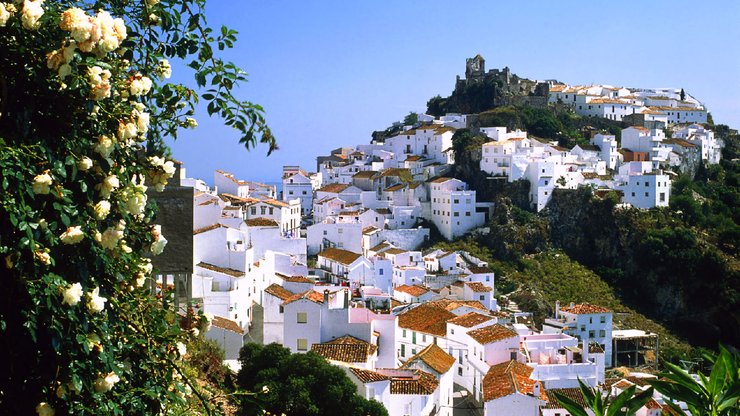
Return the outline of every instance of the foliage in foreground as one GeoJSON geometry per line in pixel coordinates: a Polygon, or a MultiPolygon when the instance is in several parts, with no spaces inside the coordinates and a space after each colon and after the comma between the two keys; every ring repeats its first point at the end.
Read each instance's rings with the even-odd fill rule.
{"type": "Polygon", "coordinates": [[[3,277],[0,309],[0,414],[100,414],[137,415],[210,413],[208,399],[187,372],[185,343],[209,324],[203,315],[189,316],[184,324],[164,293],[152,296],[146,286],[153,269],[147,257],[159,254],[167,243],[159,226],[151,223],[156,209],[146,193],[163,190],[176,168],[168,160],[164,137],[176,137],[178,129],[198,126],[192,117],[199,95],[187,86],[166,82],[173,71],[168,59],[185,59],[205,93],[209,114],[217,114],[240,133],[241,141],[250,147],[260,141],[276,147],[258,105],[236,99],[231,92],[246,77],[238,67],[217,58],[213,51],[231,47],[236,33],[224,27],[216,34],[205,24],[204,0],[176,1],[60,1],[27,0],[0,4],[0,247],[0,265],[3,277]]]}
{"type": "MultiPolygon", "coordinates": [[[[592,411],[595,416],[628,416],[633,415],[652,398],[653,391],[652,387],[636,394],[636,386],[631,386],[612,399],[610,396],[602,396],[602,391],[598,388],[591,388],[579,379],[579,387],[588,408],[592,411]]],[[[586,409],[570,398],[559,393],[555,392],[554,395],[563,407],[573,416],[588,416],[586,409]]]]}
{"type": "MultiPolygon", "coordinates": [[[[237,376],[237,384],[239,388],[255,392],[263,389],[266,393],[259,397],[261,406],[271,414],[339,416],[349,415],[366,416],[380,416],[387,415],[386,409],[376,400],[367,400],[357,394],[357,387],[348,377],[342,369],[328,363],[324,358],[311,352],[291,354],[290,350],[278,344],[261,345],[251,343],[245,345],[240,352],[241,369],[237,376]]],[[[241,415],[255,415],[260,413],[247,399],[240,410],[241,415]]]]}

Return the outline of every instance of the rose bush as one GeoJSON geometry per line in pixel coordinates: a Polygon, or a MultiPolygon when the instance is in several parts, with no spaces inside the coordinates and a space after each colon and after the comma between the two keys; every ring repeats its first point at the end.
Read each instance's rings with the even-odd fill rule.
{"type": "Polygon", "coordinates": [[[147,198],[147,191],[162,191],[176,170],[164,141],[165,137],[176,138],[179,128],[195,128],[194,107],[203,98],[209,115],[217,115],[234,128],[248,149],[263,141],[272,152],[276,146],[259,106],[236,98],[233,91],[246,76],[236,65],[218,59],[214,52],[234,46],[235,32],[224,27],[216,34],[205,22],[205,0],[167,1],[148,0],[72,1],[19,0],[0,2],[0,242],[0,354],[0,414],[146,415],[211,413],[208,394],[182,370],[188,340],[210,321],[204,315],[187,316],[191,323],[184,325],[164,293],[151,293],[145,282],[154,276],[149,256],[161,253],[167,241],[156,224],[151,224],[156,208],[147,198]],[[173,70],[170,60],[181,60],[192,72],[202,95],[187,86],[168,82],[173,70]]]}

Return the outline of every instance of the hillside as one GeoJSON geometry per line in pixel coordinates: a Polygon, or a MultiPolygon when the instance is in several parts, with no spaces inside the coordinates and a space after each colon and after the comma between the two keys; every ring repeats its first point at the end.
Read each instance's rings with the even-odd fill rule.
{"type": "MultiPolygon", "coordinates": [[[[722,125],[710,126],[725,142],[722,164],[700,168],[695,178],[681,177],[674,180],[670,208],[646,210],[616,208],[617,195],[595,196],[587,189],[556,191],[547,209],[539,213],[529,211],[527,183],[491,179],[479,169],[481,146],[487,139],[466,129],[458,130],[452,142],[457,156],[452,175],[465,181],[478,192],[479,199],[497,203],[486,236],[472,236],[450,243],[439,243],[447,247],[462,247],[491,260],[503,278],[496,281],[498,289],[508,289],[540,318],[552,311],[554,301],[588,301],[613,308],[618,314],[619,325],[654,331],[660,334],[664,358],[674,359],[690,352],[689,345],[715,348],[718,341],[737,346],[740,342],[740,317],[738,313],[740,278],[737,247],[740,234],[740,218],[738,184],[740,176],[738,165],[740,142],[737,132],[722,125]]],[[[618,122],[558,112],[552,109],[504,106],[478,114],[479,126],[498,125],[524,129],[539,137],[569,145],[583,140],[582,131],[595,127],[615,133],[623,126],[618,122]]]]}

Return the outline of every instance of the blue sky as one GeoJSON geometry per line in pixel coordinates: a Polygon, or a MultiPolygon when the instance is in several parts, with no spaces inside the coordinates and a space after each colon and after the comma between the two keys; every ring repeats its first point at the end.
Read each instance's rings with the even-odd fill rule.
{"type": "MultiPolygon", "coordinates": [[[[315,170],[315,157],[337,147],[369,142],[371,131],[382,129],[411,111],[424,111],[427,99],[437,94],[445,96],[452,91],[456,75],[464,75],[465,58],[480,54],[486,59],[486,69],[509,67],[515,74],[532,79],[553,79],[576,84],[601,83],[631,87],[681,87],[705,103],[717,122],[740,128],[740,1],[653,1],[604,2],[598,1],[539,1],[521,2],[485,1],[292,1],[210,0],[206,10],[210,25],[218,27],[223,23],[239,32],[237,46],[225,55],[248,72],[250,81],[241,88],[240,96],[262,105],[281,149],[267,158],[264,145],[248,152],[238,143],[235,132],[201,110],[197,116],[199,128],[185,132],[172,146],[175,158],[184,161],[189,175],[212,182],[213,169],[225,169],[246,180],[278,181],[283,164],[300,164],[304,169],[315,170]]],[[[177,65],[174,71],[187,71],[177,65]]]]}

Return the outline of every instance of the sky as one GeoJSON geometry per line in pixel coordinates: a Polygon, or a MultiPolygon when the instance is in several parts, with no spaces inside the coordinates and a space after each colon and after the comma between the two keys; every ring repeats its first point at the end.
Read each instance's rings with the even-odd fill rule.
{"type": "MultiPolygon", "coordinates": [[[[206,7],[207,22],[215,28],[225,25],[240,32],[234,49],[222,55],[249,73],[248,83],[239,88],[238,97],[263,105],[267,121],[281,148],[268,157],[265,145],[247,151],[238,141],[238,134],[216,117],[210,119],[202,107],[196,115],[199,127],[185,132],[172,143],[173,157],[184,162],[188,175],[212,183],[214,169],[225,169],[241,179],[260,181],[279,181],[283,165],[299,165],[308,171],[316,171],[316,157],[338,147],[369,143],[373,130],[382,130],[410,112],[425,112],[427,100],[438,94],[446,97],[453,91],[456,75],[464,76],[465,59],[480,54],[486,59],[486,70],[508,66],[518,76],[533,79],[553,79],[572,84],[596,83],[630,87],[681,87],[705,104],[716,121],[740,129],[740,1],[630,1],[626,2],[578,1],[338,1],[293,1],[211,0],[206,7]]],[[[188,68],[175,64],[176,80],[195,85],[191,78],[183,78],[188,68]]]]}

